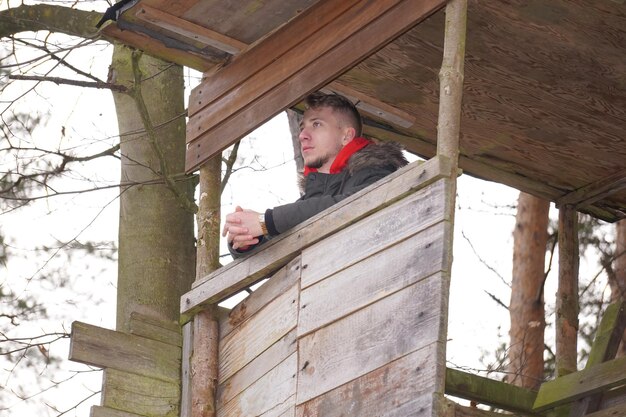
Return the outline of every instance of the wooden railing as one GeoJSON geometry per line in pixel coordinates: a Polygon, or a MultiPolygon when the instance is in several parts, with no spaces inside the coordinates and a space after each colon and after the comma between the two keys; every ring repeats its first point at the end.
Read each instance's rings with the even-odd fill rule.
{"type": "MultiPolygon", "coordinates": [[[[442,157],[436,157],[426,162],[415,162],[403,168],[363,190],[353,195],[269,242],[256,253],[232,263],[197,281],[191,290],[181,298],[181,313],[185,322],[204,306],[217,303],[246,288],[277,270],[293,259],[304,249],[341,230],[367,216],[418,190],[447,175],[451,170],[449,161],[442,157]]],[[[409,221],[420,221],[420,219],[412,219],[409,221]]],[[[402,237],[396,236],[398,240],[402,237]]]]}

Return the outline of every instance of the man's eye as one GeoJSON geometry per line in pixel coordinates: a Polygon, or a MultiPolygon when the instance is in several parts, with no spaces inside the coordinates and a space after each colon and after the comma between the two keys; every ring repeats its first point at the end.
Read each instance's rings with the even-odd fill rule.
{"type": "Polygon", "coordinates": [[[322,124],[320,122],[316,121],[312,123],[312,126],[314,127],[318,127],[322,124]]]}

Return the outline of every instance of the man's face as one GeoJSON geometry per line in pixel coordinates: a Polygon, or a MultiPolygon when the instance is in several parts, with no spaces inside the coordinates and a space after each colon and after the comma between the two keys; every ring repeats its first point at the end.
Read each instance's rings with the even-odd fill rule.
{"type": "Polygon", "coordinates": [[[319,108],[306,110],[301,125],[301,131],[299,137],[303,157],[305,165],[312,168],[317,168],[318,172],[329,173],[331,165],[339,152],[354,136],[354,129],[347,126],[336,114],[331,107],[321,107],[319,108]]]}

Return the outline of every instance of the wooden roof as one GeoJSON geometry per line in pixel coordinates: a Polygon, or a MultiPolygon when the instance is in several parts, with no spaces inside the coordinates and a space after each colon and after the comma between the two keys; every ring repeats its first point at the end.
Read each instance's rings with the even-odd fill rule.
{"type": "MultiPolygon", "coordinates": [[[[470,0],[469,9],[459,166],[468,174],[502,183],[561,204],[574,204],[582,211],[608,221],[626,218],[626,34],[626,4],[619,0],[566,0],[486,1],[470,0]]],[[[265,42],[277,28],[288,24],[308,9],[333,0],[267,0],[262,2],[255,0],[139,0],[113,23],[103,28],[104,36],[135,46],[155,55],[207,72],[218,71],[265,42]]],[[[444,12],[440,10],[346,72],[324,87],[354,98],[366,119],[366,134],[385,140],[397,140],[415,154],[430,158],[436,153],[436,130],[438,106],[438,74],[441,61],[444,30],[444,12]]],[[[285,109],[278,107],[270,110],[275,114],[285,109]]],[[[256,127],[266,120],[255,120],[256,127]]],[[[310,92],[302,90],[300,98],[310,92]]]]}

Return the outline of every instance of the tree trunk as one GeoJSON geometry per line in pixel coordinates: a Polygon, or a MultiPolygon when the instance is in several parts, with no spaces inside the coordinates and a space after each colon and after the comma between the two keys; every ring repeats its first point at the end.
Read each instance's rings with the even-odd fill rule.
{"type": "MultiPolygon", "coordinates": [[[[626,220],[622,220],[616,223],[616,245],[615,254],[614,273],[609,282],[611,289],[611,302],[614,302],[626,300],[626,220]]],[[[622,338],[621,345],[617,353],[617,357],[626,356],[626,329],[622,338]]]]}
{"type": "Polygon", "coordinates": [[[543,288],[545,277],[545,256],[548,237],[547,228],[548,224],[549,202],[522,192],[519,195],[514,238],[512,284],[510,306],[510,339],[508,381],[518,386],[534,389],[538,388],[543,378],[543,361],[545,318],[543,288]]]}
{"type": "Polygon", "coordinates": [[[111,82],[138,89],[147,105],[149,120],[147,127],[142,120],[136,95],[114,94],[121,141],[121,182],[139,184],[122,187],[120,200],[118,282],[117,295],[117,330],[128,331],[128,323],[131,313],[136,312],[166,321],[179,321],[180,296],[189,289],[194,278],[195,251],[193,237],[193,214],[186,208],[193,197],[193,183],[188,180],[174,182],[175,174],[184,173],[185,148],[184,91],[182,67],[142,55],[137,61],[142,80],[139,86],[134,85],[132,49],[116,45],[109,73],[111,82]],[[154,129],[154,138],[145,131],[151,130],[150,123],[154,129]]]}

